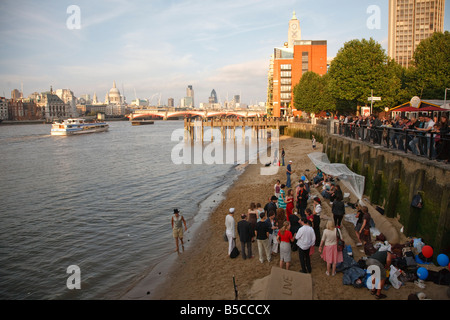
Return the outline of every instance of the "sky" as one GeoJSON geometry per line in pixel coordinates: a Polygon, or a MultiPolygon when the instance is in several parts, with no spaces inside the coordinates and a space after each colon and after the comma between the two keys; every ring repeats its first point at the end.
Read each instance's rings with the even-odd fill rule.
{"type": "MultiPolygon", "coordinates": [[[[95,93],[102,102],[114,81],[128,103],[137,98],[150,100],[154,105],[160,98],[162,104],[167,104],[168,98],[175,98],[175,105],[185,96],[187,85],[193,85],[196,107],[202,102],[207,102],[211,92],[214,88],[221,103],[239,93],[242,103],[251,104],[265,101],[267,93],[267,76],[271,54],[274,48],[282,46],[288,37],[288,24],[294,10],[300,22],[302,40],[328,40],[327,56],[333,58],[346,41],[373,37],[387,52],[388,38],[388,0],[163,0],[98,0],[92,1],[39,0],[0,0],[0,95],[9,98],[11,90],[23,88],[25,98],[31,93],[60,89],[71,89],[77,98],[86,93],[91,96],[95,93]]],[[[445,7],[444,30],[450,30],[449,3],[445,7]]]]}

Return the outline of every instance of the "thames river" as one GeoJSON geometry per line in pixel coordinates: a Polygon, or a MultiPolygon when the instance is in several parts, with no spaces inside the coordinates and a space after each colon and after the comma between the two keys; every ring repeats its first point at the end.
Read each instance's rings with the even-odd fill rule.
{"type": "Polygon", "coordinates": [[[183,129],[183,121],[156,121],[153,125],[133,126],[128,122],[110,122],[109,132],[66,137],[50,135],[50,125],[0,125],[0,299],[118,299],[126,290],[161,262],[174,255],[175,244],[171,232],[170,219],[174,208],[179,208],[191,227],[206,217],[226,189],[240,173],[235,164],[200,165],[196,164],[175,164],[172,155],[174,149],[180,142],[172,141],[173,131],[183,129]],[[69,289],[67,283],[72,271],[68,272],[71,265],[80,269],[81,289],[69,289]]]}

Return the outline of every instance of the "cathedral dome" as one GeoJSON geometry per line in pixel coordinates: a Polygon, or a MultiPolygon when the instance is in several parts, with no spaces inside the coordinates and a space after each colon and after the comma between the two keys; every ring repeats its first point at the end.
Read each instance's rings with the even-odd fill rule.
{"type": "Polygon", "coordinates": [[[116,96],[120,96],[120,91],[117,89],[115,81],[114,81],[113,85],[113,89],[112,87],[109,92],[110,96],[112,95],[116,96]]]}

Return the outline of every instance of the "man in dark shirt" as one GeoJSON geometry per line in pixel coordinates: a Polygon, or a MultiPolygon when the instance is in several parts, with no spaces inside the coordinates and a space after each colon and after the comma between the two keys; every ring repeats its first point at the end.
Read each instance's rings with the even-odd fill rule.
{"type": "Polygon", "coordinates": [[[242,256],[244,260],[248,257],[248,258],[252,258],[253,257],[252,252],[252,239],[251,224],[246,219],[246,215],[242,213],[241,218],[241,222],[240,220],[237,224],[237,229],[239,236],[241,244],[241,246],[242,256]],[[246,247],[247,249],[247,255],[246,252],[246,247]]]}
{"type": "Polygon", "coordinates": [[[267,216],[270,211],[272,210],[276,212],[277,208],[278,208],[277,205],[278,198],[276,196],[272,196],[270,199],[270,201],[264,206],[264,210],[267,216]]]}
{"type": "Polygon", "coordinates": [[[309,195],[303,183],[301,183],[299,192],[297,196],[297,208],[301,218],[306,218],[305,212],[306,206],[307,208],[307,203],[309,196],[309,195]]]}
{"type": "Polygon", "coordinates": [[[269,225],[266,221],[266,216],[265,212],[261,212],[260,215],[261,220],[256,224],[255,233],[255,234],[257,241],[259,257],[260,262],[263,263],[264,261],[263,253],[265,252],[268,262],[272,261],[271,260],[271,256],[269,244],[269,231],[270,233],[269,225]]]}

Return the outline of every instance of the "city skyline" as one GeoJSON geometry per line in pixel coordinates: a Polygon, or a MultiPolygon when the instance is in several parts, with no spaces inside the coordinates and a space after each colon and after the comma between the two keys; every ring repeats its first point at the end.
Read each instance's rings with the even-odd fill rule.
{"type": "MultiPolygon", "coordinates": [[[[167,104],[168,98],[174,98],[176,104],[185,97],[187,85],[192,85],[195,92],[195,104],[207,103],[212,89],[216,91],[220,102],[239,94],[244,104],[252,104],[266,100],[267,90],[267,74],[271,55],[274,47],[279,47],[288,41],[288,24],[294,10],[299,20],[303,39],[312,40],[328,40],[328,57],[333,58],[346,41],[373,37],[388,52],[388,0],[380,1],[350,0],[339,2],[331,1],[304,1],[284,0],[274,3],[270,1],[202,1],[198,0],[174,1],[79,1],[75,3],[67,1],[6,1],[0,2],[0,40],[4,45],[0,52],[0,94],[7,97],[13,89],[24,87],[24,95],[56,89],[71,89],[77,98],[84,94],[97,95],[101,99],[110,89],[114,80],[129,104],[135,97],[148,100],[154,95],[161,95],[161,101],[167,104]]],[[[446,5],[444,19],[444,30],[449,30],[449,9],[446,5]]]]}

